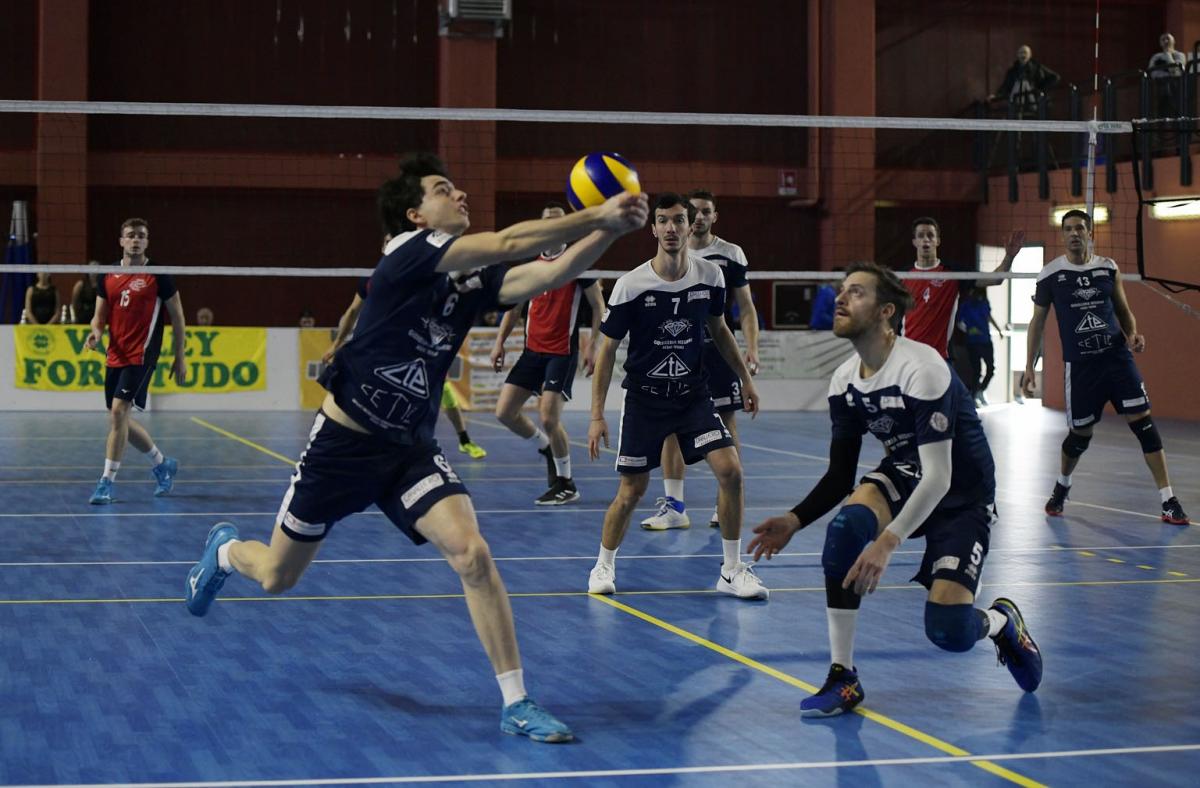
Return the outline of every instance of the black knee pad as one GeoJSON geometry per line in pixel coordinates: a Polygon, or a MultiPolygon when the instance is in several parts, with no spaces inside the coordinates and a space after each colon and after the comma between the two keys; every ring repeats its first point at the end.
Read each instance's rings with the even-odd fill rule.
{"type": "Polygon", "coordinates": [[[1069,431],[1062,444],[1062,450],[1063,454],[1070,458],[1075,459],[1081,456],[1087,449],[1092,438],[1092,434],[1084,435],[1080,434],[1073,431],[1069,431]]]}
{"type": "Polygon", "coordinates": [[[1146,415],[1142,418],[1129,422],[1129,426],[1141,445],[1144,454],[1155,453],[1163,449],[1163,445],[1159,433],[1150,415],[1146,415]]]}

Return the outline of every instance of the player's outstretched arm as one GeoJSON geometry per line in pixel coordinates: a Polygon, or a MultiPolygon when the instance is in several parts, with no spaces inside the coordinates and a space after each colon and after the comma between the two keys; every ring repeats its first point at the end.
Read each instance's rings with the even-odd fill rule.
{"type": "Polygon", "coordinates": [[[737,374],[741,381],[744,410],[752,414],[752,419],[760,409],[760,401],[751,378],[751,373],[746,362],[742,357],[733,334],[725,323],[723,315],[708,315],[707,325],[715,346],[722,357],[737,374]]]}
{"type": "Polygon", "coordinates": [[[1035,304],[1032,316],[1027,329],[1027,355],[1026,368],[1023,376],[1022,385],[1023,394],[1027,397],[1033,397],[1035,385],[1035,375],[1034,368],[1041,351],[1045,325],[1048,314],[1048,307],[1035,304]]]}
{"type": "Polygon", "coordinates": [[[187,369],[185,353],[186,340],[185,327],[185,320],[180,295],[177,290],[165,303],[166,308],[171,319],[173,331],[174,359],[170,372],[178,383],[182,384],[186,382],[187,369]]]}
{"type": "Polygon", "coordinates": [[[597,333],[592,345],[600,344],[596,354],[595,372],[592,383],[592,393],[591,416],[588,435],[589,458],[594,460],[599,458],[601,439],[605,447],[609,446],[607,422],[604,415],[608,390],[615,362],[616,352],[619,341],[602,333],[597,333]]]}
{"type": "Polygon", "coordinates": [[[1126,338],[1127,345],[1135,352],[1141,352],[1145,350],[1146,343],[1144,335],[1138,334],[1136,319],[1130,308],[1119,271],[1114,271],[1114,279],[1113,302],[1115,314],[1126,338]]]}
{"type": "MultiPolygon", "coordinates": [[[[1013,263],[1023,247],[1026,234],[1025,229],[1014,229],[1007,238],[1005,244],[1005,256],[1002,261],[991,273],[1005,273],[1011,270],[1013,263]]],[[[990,277],[974,281],[975,287],[989,287],[1004,283],[1004,279],[998,277],[994,278],[990,277]]]]}
{"type": "Polygon", "coordinates": [[[598,230],[590,234],[552,262],[538,261],[512,267],[506,273],[498,295],[500,303],[507,304],[526,300],[547,291],[559,287],[576,278],[593,265],[615,240],[626,231],[598,230]]]}
{"type": "Polygon", "coordinates": [[[595,369],[595,363],[596,351],[600,335],[600,326],[605,306],[601,283],[597,280],[592,282],[584,291],[592,312],[590,331],[587,344],[581,353],[586,377],[591,377],[595,369]]]}
{"type": "Polygon", "coordinates": [[[444,254],[438,264],[437,270],[445,273],[529,258],[546,249],[557,247],[584,237],[595,231],[608,231],[619,235],[645,225],[647,215],[647,197],[623,192],[600,205],[560,217],[525,221],[499,231],[470,234],[457,239],[444,254]]]}
{"type": "Polygon", "coordinates": [[[500,372],[503,367],[505,355],[505,342],[519,319],[524,303],[513,304],[509,310],[505,312],[498,327],[498,332],[490,356],[490,361],[495,372],[500,372]]]}
{"type": "Polygon", "coordinates": [[[109,309],[107,300],[97,294],[96,306],[91,324],[91,330],[85,342],[86,346],[90,349],[95,349],[98,347],[108,320],[109,313],[109,309]]]}
{"type": "Polygon", "coordinates": [[[352,301],[339,320],[335,337],[322,358],[325,363],[331,363],[335,354],[345,343],[352,329],[356,323],[364,302],[362,298],[356,292],[352,301]]]}

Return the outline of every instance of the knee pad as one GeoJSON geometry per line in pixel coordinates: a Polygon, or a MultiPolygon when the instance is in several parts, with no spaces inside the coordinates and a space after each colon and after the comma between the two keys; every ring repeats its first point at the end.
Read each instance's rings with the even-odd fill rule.
{"type": "Polygon", "coordinates": [[[822,558],[822,565],[826,576],[839,582],[843,580],[866,545],[873,541],[876,536],[878,528],[878,520],[875,514],[869,507],[859,504],[844,506],[827,527],[822,558]]]}
{"type": "Polygon", "coordinates": [[[1062,444],[1062,451],[1064,455],[1075,460],[1082,455],[1087,449],[1092,438],[1092,434],[1084,435],[1080,434],[1073,431],[1069,431],[1062,444]]]}
{"type": "Polygon", "coordinates": [[[925,628],[928,639],[940,648],[953,652],[968,652],[985,632],[983,620],[972,604],[943,605],[927,601],[925,608],[925,628]]]}
{"type": "Polygon", "coordinates": [[[1148,454],[1155,453],[1163,449],[1163,445],[1159,433],[1150,415],[1146,415],[1142,418],[1129,422],[1129,426],[1141,445],[1143,453],[1148,454]]]}

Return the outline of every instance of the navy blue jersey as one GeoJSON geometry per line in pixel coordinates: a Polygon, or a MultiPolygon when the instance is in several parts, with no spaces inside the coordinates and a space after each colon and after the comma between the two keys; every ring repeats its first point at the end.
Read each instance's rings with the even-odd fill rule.
{"type": "Polygon", "coordinates": [[[339,407],[364,428],[403,445],[432,440],[441,392],[448,371],[478,313],[500,307],[497,300],[507,267],[499,265],[448,274],[435,271],[440,260],[456,238],[430,229],[401,234],[390,242],[370,279],[366,298],[352,338],[339,352],[319,380],[333,395],[339,407]]]}
{"type": "Polygon", "coordinates": [[[1083,361],[1125,347],[1125,340],[1113,307],[1113,296],[1118,270],[1114,260],[1096,255],[1083,265],[1073,264],[1064,256],[1059,256],[1046,265],[1038,275],[1034,299],[1035,304],[1044,307],[1054,306],[1065,362],[1083,361]]]}
{"type": "MultiPolygon", "coordinates": [[[[748,285],[748,261],[742,248],[714,235],[712,242],[704,248],[692,250],[690,254],[701,257],[720,266],[725,280],[726,293],[723,308],[727,324],[732,330],[734,323],[732,319],[730,293],[734,289],[748,285]]],[[[712,339],[706,327],[704,333],[704,343],[711,343],[712,339]]]]}
{"type": "Polygon", "coordinates": [[[993,457],[970,394],[937,350],[927,345],[898,336],[886,363],[868,379],[861,378],[861,360],[857,354],[842,364],[833,375],[828,393],[834,439],[857,438],[868,431],[881,441],[894,462],[905,462],[920,468],[918,446],[952,439],[952,472],[950,489],[938,506],[939,510],[993,502],[995,489],[993,457]]]}
{"type": "Polygon", "coordinates": [[[370,277],[362,277],[359,281],[356,288],[356,293],[361,299],[365,301],[369,289],[370,277]]]}
{"type": "Polygon", "coordinates": [[[623,387],[665,397],[671,397],[703,384],[706,378],[703,368],[703,334],[708,317],[722,315],[724,306],[725,282],[721,269],[714,263],[689,255],[687,272],[679,280],[668,282],[657,275],[649,261],[619,278],[614,286],[601,326],[604,334],[618,341],[629,335],[623,387]]]}

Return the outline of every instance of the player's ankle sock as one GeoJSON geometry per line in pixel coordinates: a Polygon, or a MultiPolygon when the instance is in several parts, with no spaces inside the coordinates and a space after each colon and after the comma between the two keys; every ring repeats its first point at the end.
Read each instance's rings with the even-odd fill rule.
{"type": "Polygon", "coordinates": [[[1163,503],[1165,503],[1173,497],[1174,497],[1172,488],[1169,484],[1159,490],[1161,498],[1163,503]]]}
{"type": "Polygon", "coordinates": [[[1060,474],[1058,478],[1058,483],[1063,486],[1069,488],[1072,482],[1072,478],[1070,474],[1064,475],[1060,474]]]}
{"type": "Polygon", "coordinates": [[[839,664],[848,669],[852,669],[854,665],[853,658],[854,642],[858,609],[842,609],[826,608],[827,620],[831,652],[831,662],[839,664]]]}
{"type": "Polygon", "coordinates": [[[121,464],[119,461],[113,461],[107,459],[106,458],[102,477],[114,482],[121,464]]]}
{"type": "Polygon", "coordinates": [[[994,638],[1002,631],[1008,620],[1006,615],[994,608],[990,608],[985,611],[984,610],[978,611],[986,617],[988,627],[987,636],[994,638]]]}
{"type": "Polygon", "coordinates": [[[535,433],[525,440],[532,441],[537,441],[538,449],[541,450],[547,448],[550,444],[548,436],[542,429],[535,427],[535,433]]]}
{"type": "Polygon", "coordinates": [[[152,466],[156,466],[162,463],[164,459],[164,455],[158,448],[156,445],[152,445],[150,449],[145,453],[152,466]]]}
{"type": "Polygon", "coordinates": [[[523,669],[517,669],[496,675],[496,679],[502,692],[504,706],[508,706],[527,696],[523,680],[523,669]]]}
{"type": "Polygon", "coordinates": [[[615,565],[615,558],[619,548],[609,550],[601,545],[598,557],[598,563],[606,565],[611,567],[615,565]]]}
{"type": "Polygon", "coordinates": [[[222,571],[227,572],[236,571],[229,558],[229,552],[232,545],[240,542],[240,540],[234,539],[224,542],[218,549],[217,556],[218,564],[222,571]]]}
{"type": "Polygon", "coordinates": [[[458,432],[459,445],[464,445],[470,443],[470,438],[466,430],[458,432]]]}
{"type": "Polygon", "coordinates": [[[665,495],[677,501],[681,504],[684,502],[684,479],[674,479],[664,478],[664,489],[665,495]]]}
{"type": "Polygon", "coordinates": [[[726,572],[732,571],[739,564],[741,543],[740,538],[731,540],[722,539],[723,555],[724,559],[722,567],[722,570],[726,572]]]}
{"type": "Polygon", "coordinates": [[[557,476],[570,480],[572,472],[570,454],[565,457],[554,457],[554,462],[557,476]]]}

